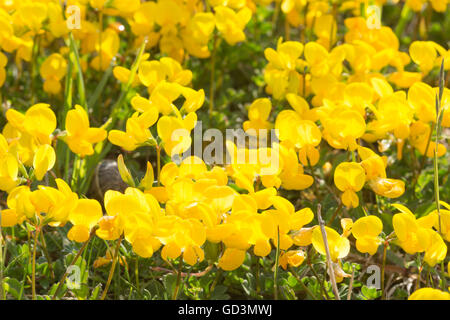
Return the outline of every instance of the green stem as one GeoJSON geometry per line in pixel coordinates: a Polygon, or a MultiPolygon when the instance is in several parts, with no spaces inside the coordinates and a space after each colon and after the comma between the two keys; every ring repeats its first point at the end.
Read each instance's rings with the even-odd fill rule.
{"type": "Polygon", "coordinates": [[[142,44],[139,51],[136,59],[133,64],[131,69],[130,76],[126,85],[122,87],[121,93],[117,102],[112,108],[111,115],[112,121],[108,127],[111,128],[115,126],[118,114],[122,107],[122,106],[126,99],[127,94],[133,83],[142,57],[148,40],[145,39],[142,44]]]}
{"type": "Polygon", "coordinates": [[[177,280],[175,289],[173,295],[172,300],[177,300],[179,291],[180,289],[181,278],[182,272],[182,267],[183,263],[182,254],[180,257],[179,265],[177,273],[177,280]]]}
{"type": "Polygon", "coordinates": [[[445,260],[444,258],[441,262],[440,267],[441,265],[441,277],[442,279],[441,284],[441,288],[444,292],[446,290],[447,286],[446,277],[444,261],[445,260]]]}
{"type": "Polygon", "coordinates": [[[217,46],[217,34],[214,34],[213,44],[213,48],[211,56],[211,67],[210,84],[209,115],[210,121],[212,118],[213,111],[214,109],[215,89],[215,67],[216,61],[215,63],[216,58],[217,46]]]}
{"type": "Polygon", "coordinates": [[[80,249],[77,254],[74,258],[59,282],[59,284],[52,298],[52,300],[55,300],[58,294],[58,293],[63,285],[67,276],[71,266],[75,265],[78,259],[84,251],[86,248],[88,244],[95,234],[96,228],[94,228],[91,232],[89,237],[87,241],[83,243],[82,247],[80,249]]]}
{"type": "Polygon", "coordinates": [[[138,261],[139,263],[139,259],[137,256],[135,264],[135,278],[137,291],[139,292],[139,270],[138,265],[139,267],[138,261]]]}
{"type": "Polygon", "coordinates": [[[385,300],[386,296],[385,295],[385,273],[386,257],[387,253],[388,243],[386,240],[384,244],[383,256],[381,272],[381,289],[382,293],[381,298],[383,300],[385,300]]]}
{"type": "Polygon", "coordinates": [[[158,144],[156,147],[157,157],[157,185],[160,186],[161,184],[160,178],[161,170],[161,148],[158,144]]]}
{"type": "Polygon", "coordinates": [[[80,58],[78,50],[72,33],[70,31],[69,35],[70,47],[75,56],[75,61],[77,69],[78,87],[80,103],[81,106],[87,110],[86,97],[86,93],[84,81],[83,74],[81,66],[80,58]]]}
{"type": "Polygon", "coordinates": [[[37,54],[38,50],[39,52],[39,35],[36,34],[33,39],[32,55],[30,68],[31,66],[31,101],[33,105],[36,101],[36,95],[35,80],[37,76],[36,77],[37,54]]]}
{"type": "Polygon", "coordinates": [[[44,231],[42,229],[42,231],[40,234],[42,246],[43,251],[45,256],[47,260],[48,266],[52,280],[54,280],[55,276],[54,271],[52,265],[52,261],[47,248],[45,239],[44,235],[44,231]]]}
{"type": "MultiPolygon", "coordinates": [[[[3,281],[4,260],[3,257],[3,240],[4,242],[3,234],[2,225],[1,227],[2,214],[0,210],[0,300],[5,300],[5,295],[3,281]]],[[[5,248],[6,246],[6,240],[5,242],[5,248]]]]}
{"type": "Polygon", "coordinates": [[[278,20],[278,18],[281,6],[281,1],[276,1],[275,6],[274,15],[273,13],[272,20],[272,36],[275,33],[278,20]]]}
{"type": "Polygon", "coordinates": [[[259,257],[255,255],[256,261],[255,279],[256,283],[256,296],[258,297],[261,290],[260,285],[260,268],[259,257]]]}
{"type": "Polygon", "coordinates": [[[279,265],[278,267],[279,262],[280,248],[280,235],[279,226],[277,226],[277,244],[275,262],[274,282],[274,299],[277,300],[278,300],[278,273],[279,265]]]}
{"type": "Polygon", "coordinates": [[[405,3],[402,9],[400,20],[396,27],[395,32],[398,38],[400,39],[403,32],[406,26],[406,25],[412,16],[411,13],[411,9],[405,3]]]}
{"type": "Polygon", "coordinates": [[[107,282],[104,290],[100,299],[100,300],[104,300],[106,297],[109,287],[111,283],[112,279],[115,269],[116,264],[119,256],[119,251],[121,242],[123,238],[123,236],[122,236],[118,239],[111,268],[109,274],[107,282]]]}
{"type": "Polygon", "coordinates": [[[32,260],[32,300],[36,300],[36,259],[37,239],[40,231],[40,227],[38,226],[36,226],[34,237],[33,255],[32,260]]]}
{"type": "Polygon", "coordinates": [[[308,294],[315,300],[319,300],[317,298],[312,292],[303,282],[293,268],[289,266],[289,269],[294,276],[305,291],[308,294]]]}
{"type": "Polygon", "coordinates": [[[317,209],[317,215],[319,224],[321,231],[325,249],[326,253],[326,257],[329,273],[330,278],[335,297],[336,300],[340,300],[340,298],[336,282],[334,270],[332,263],[329,247],[327,237],[325,226],[321,214],[321,204],[318,204],[317,209]]]}

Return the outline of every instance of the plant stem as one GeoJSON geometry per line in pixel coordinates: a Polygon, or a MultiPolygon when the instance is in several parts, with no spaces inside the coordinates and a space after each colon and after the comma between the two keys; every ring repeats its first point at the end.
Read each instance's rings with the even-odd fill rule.
{"type": "Polygon", "coordinates": [[[120,95],[118,100],[112,108],[111,112],[111,116],[112,120],[107,129],[113,128],[117,119],[117,115],[126,99],[127,94],[133,83],[142,57],[147,43],[147,39],[144,39],[137,56],[131,68],[130,76],[126,85],[122,87],[120,95]]]}
{"type": "Polygon", "coordinates": [[[178,295],[180,288],[181,278],[182,272],[183,258],[182,260],[183,255],[181,255],[180,258],[179,265],[177,273],[177,280],[175,289],[173,295],[172,300],[177,300],[178,295]]]}
{"type": "Polygon", "coordinates": [[[138,263],[139,259],[137,256],[135,264],[135,274],[136,288],[138,292],[139,290],[139,271],[138,267],[139,265],[138,263]]]}
{"type": "Polygon", "coordinates": [[[210,82],[209,109],[209,117],[211,121],[212,117],[212,116],[214,108],[215,90],[215,70],[217,46],[217,34],[214,34],[213,43],[213,48],[211,56],[211,69],[210,82]]]}
{"type": "Polygon", "coordinates": [[[330,278],[332,285],[333,290],[336,298],[334,299],[339,300],[340,300],[340,298],[335,278],[334,270],[332,264],[331,257],[328,244],[326,232],[323,219],[322,220],[321,211],[321,206],[322,205],[318,204],[317,211],[317,215],[322,235],[326,252],[326,254],[328,269],[330,273],[330,278]]]}
{"type": "Polygon", "coordinates": [[[118,239],[111,268],[109,274],[107,282],[105,288],[103,292],[100,300],[104,300],[108,291],[109,287],[111,283],[115,268],[118,259],[119,253],[120,245],[123,238],[123,235],[118,239]]]}
{"type": "Polygon", "coordinates": [[[404,5],[401,12],[401,17],[399,22],[396,27],[395,32],[398,38],[400,39],[403,32],[405,28],[407,23],[410,19],[411,18],[410,16],[411,10],[408,5],[404,4],[404,5]]]}
{"type": "Polygon", "coordinates": [[[261,290],[260,285],[260,268],[259,257],[255,255],[256,261],[255,279],[256,283],[256,296],[258,297],[261,290]]]}
{"type": "Polygon", "coordinates": [[[157,185],[160,186],[161,184],[160,178],[161,168],[161,148],[158,144],[156,147],[157,157],[157,185]]]}
{"type": "Polygon", "coordinates": [[[347,300],[351,300],[352,291],[353,287],[354,277],[355,270],[352,264],[352,273],[350,282],[347,296],[347,300]]]}
{"type": "Polygon", "coordinates": [[[36,256],[37,242],[38,236],[40,232],[40,226],[36,226],[34,237],[33,255],[32,262],[32,300],[36,300],[36,256]]]}
{"type": "Polygon", "coordinates": [[[42,248],[44,252],[44,254],[47,260],[48,266],[52,280],[54,280],[55,276],[52,265],[52,261],[47,248],[45,239],[44,235],[44,231],[42,229],[42,231],[40,234],[42,246],[42,248]]]}
{"type": "Polygon", "coordinates": [[[327,300],[331,299],[330,298],[322,280],[317,273],[310,262],[308,262],[308,265],[311,271],[312,271],[318,282],[320,287],[322,298],[324,295],[327,300]]]}
{"type": "Polygon", "coordinates": [[[217,284],[218,283],[223,271],[221,270],[223,269],[218,269],[216,276],[209,290],[209,293],[208,298],[211,298],[211,294],[213,293],[217,284]]]}
{"type": "Polygon", "coordinates": [[[419,177],[422,171],[423,170],[430,144],[432,135],[432,132],[430,128],[430,134],[429,134],[425,150],[424,154],[419,167],[416,177],[413,183],[413,191],[414,191],[419,177]]]}
{"type": "Polygon", "coordinates": [[[279,226],[277,226],[277,244],[275,262],[274,283],[274,299],[277,300],[278,300],[278,269],[280,249],[280,237],[279,226]]]}
{"type": "Polygon", "coordinates": [[[385,300],[385,273],[386,257],[388,245],[388,241],[385,241],[384,244],[383,256],[381,274],[381,289],[382,293],[381,298],[383,300],[385,300]]]}
{"type": "Polygon", "coordinates": [[[78,259],[84,251],[86,248],[88,244],[95,234],[95,232],[97,228],[93,228],[87,241],[83,243],[82,247],[80,249],[77,254],[74,258],[69,266],[66,270],[64,274],[59,282],[59,284],[52,298],[52,300],[55,300],[60,289],[63,285],[67,276],[71,266],[75,265],[78,259]]]}
{"type": "Polygon", "coordinates": [[[40,35],[36,34],[33,39],[32,54],[31,63],[30,68],[31,66],[31,102],[33,105],[36,101],[36,97],[35,80],[37,76],[36,75],[36,67],[37,63],[36,59],[37,57],[37,53],[39,50],[39,36],[40,35]]]}
{"type": "Polygon", "coordinates": [[[77,69],[78,86],[79,96],[80,105],[85,109],[87,110],[86,97],[86,93],[83,75],[83,71],[82,71],[79,53],[72,33],[71,31],[69,34],[70,47],[75,56],[75,61],[77,69]]]}
{"type": "Polygon", "coordinates": [[[278,19],[279,14],[281,7],[281,1],[276,1],[275,4],[274,15],[273,13],[272,20],[272,34],[273,36],[276,30],[278,19]]]}
{"type": "Polygon", "coordinates": [[[339,213],[343,206],[342,202],[340,201],[338,206],[334,213],[333,212],[333,216],[329,219],[331,220],[327,223],[327,226],[331,226],[332,223],[336,217],[338,213],[339,213]]]}
{"type": "MultiPolygon", "coordinates": [[[[439,93],[436,97],[436,102],[435,100],[436,108],[436,115],[435,138],[434,161],[434,185],[436,208],[437,206],[439,234],[442,236],[441,216],[440,207],[439,181],[438,154],[439,139],[441,128],[441,123],[442,119],[441,114],[443,111],[441,107],[443,91],[445,83],[444,66],[444,58],[441,64],[439,78],[439,93]]],[[[442,281],[441,286],[444,291],[446,287],[446,279],[444,265],[444,258],[441,262],[441,273],[442,281]]],[[[431,137],[431,131],[430,134],[431,137]]]]}
{"type": "Polygon", "coordinates": [[[294,276],[300,284],[302,287],[314,300],[318,300],[317,298],[312,292],[303,282],[295,271],[290,265],[289,268],[289,269],[294,276]]]}
{"type": "MultiPolygon", "coordinates": [[[[3,271],[4,267],[3,250],[3,240],[4,240],[2,231],[3,232],[1,223],[2,217],[2,213],[0,209],[0,300],[5,300],[5,295],[3,283],[3,271]]],[[[6,240],[5,242],[5,248],[6,246],[6,240]]]]}

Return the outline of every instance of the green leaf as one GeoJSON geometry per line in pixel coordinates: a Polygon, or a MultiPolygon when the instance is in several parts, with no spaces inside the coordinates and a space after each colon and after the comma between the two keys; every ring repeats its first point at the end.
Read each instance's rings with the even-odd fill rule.
{"type": "Polygon", "coordinates": [[[4,278],[3,286],[5,291],[6,292],[12,295],[15,299],[19,299],[20,295],[19,293],[20,293],[22,285],[21,284],[17,279],[6,277],[8,278],[4,278]]]}

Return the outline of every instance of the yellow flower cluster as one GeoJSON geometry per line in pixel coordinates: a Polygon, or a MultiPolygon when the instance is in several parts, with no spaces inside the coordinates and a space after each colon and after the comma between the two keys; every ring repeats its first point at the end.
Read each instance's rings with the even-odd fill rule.
{"type": "MultiPolygon", "coordinates": [[[[143,2],[136,0],[71,0],[66,3],[79,8],[79,28],[69,29],[70,16],[59,1],[26,1],[0,2],[0,88],[6,81],[8,62],[12,56],[19,70],[24,62],[35,64],[34,55],[53,50],[50,44],[56,40],[67,41],[60,50],[42,59],[38,68],[44,92],[56,99],[78,74],[111,70],[116,81],[130,91],[123,91],[120,100],[130,108],[111,109],[110,119],[100,128],[91,116],[94,107],[83,101],[73,107],[71,94],[60,114],[47,103],[33,104],[23,113],[10,106],[5,113],[6,122],[0,135],[0,190],[6,192],[7,209],[1,210],[1,227],[10,227],[27,222],[36,227],[71,225],[66,238],[76,242],[85,242],[95,235],[105,241],[125,240],[139,257],[150,258],[159,250],[162,260],[181,259],[191,267],[204,261],[206,244],[217,247],[219,253],[214,263],[227,272],[242,266],[250,254],[263,258],[276,251],[277,268],[298,267],[306,260],[308,248],[330,258],[337,283],[350,276],[343,271],[342,260],[349,255],[352,245],[361,253],[375,255],[381,245],[395,244],[409,255],[423,253],[423,260],[431,267],[445,261],[450,234],[450,205],[441,201],[442,207],[419,217],[402,204],[392,204],[399,212],[392,216],[392,234],[388,236],[383,232],[386,222],[372,212],[365,212],[363,188],[375,197],[398,198],[405,193],[405,182],[388,169],[394,162],[402,160],[404,148],[428,158],[447,156],[447,144],[430,141],[436,126],[450,129],[450,89],[430,86],[428,79],[442,63],[444,70],[450,70],[450,51],[432,41],[412,41],[408,52],[400,51],[400,41],[390,27],[372,28],[359,11],[364,0],[333,1],[279,0],[274,4],[285,14],[286,28],[299,27],[310,30],[315,40],[296,41],[279,38],[275,48],[265,48],[264,79],[268,96],[249,101],[248,118],[242,121],[243,130],[252,137],[267,142],[268,130],[276,130],[276,136],[266,145],[249,146],[227,141],[224,146],[231,160],[223,166],[207,164],[197,156],[184,157],[179,163],[168,161],[161,166],[161,151],[173,160],[193,146],[192,132],[198,123],[198,113],[205,101],[205,90],[192,88],[193,73],[185,62],[191,57],[209,58],[222,39],[232,47],[246,40],[245,29],[258,7],[270,5],[273,1],[229,0],[162,0],[143,2]],[[128,187],[124,191],[106,190],[101,201],[88,198],[73,186],[78,174],[90,175],[85,160],[97,161],[92,156],[103,156],[103,141],[134,155],[138,148],[154,148],[157,153],[157,182],[152,163],[146,161],[146,175],[137,183],[120,154],[117,169],[128,187]],[[330,225],[316,224],[313,209],[291,203],[292,192],[325,185],[336,198],[339,206],[348,214],[360,209],[364,216],[341,218],[339,232],[330,225]],[[324,153],[346,156],[328,172],[329,181],[323,181],[314,176],[323,163],[324,153]],[[131,69],[121,65],[125,37],[132,49],[142,48],[131,69]],[[354,16],[345,19],[346,32],[339,42],[337,12],[353,11],[354,16]],[[59,161],[65,161],[67,172],[72,165],[72,181],[65,181],[54,170],[59,161]],[[397,143],[396,158],[383,155],[385,141],[397,143]],[[58,143],[63,143],[67,158],[57,157],[58,143]],[[150,50],[161,52],[161,57],[150,59],[150,50]],[[107,24],[104,17],[120,17],[107,24]],[[436,109],[436,97],[440,95],[440,109],[436,109]],[[89,9],[99,18],[93,22],[89,9]],[[126,27],[116,21],[126,21],[126,27]],[[72,153],[76,160],[70,164],[72,153]]],[[[418,12],[428,1],[434,11],[443,12],[447,8],[448,0],[407,0],[405,7],[418,12]]],[[[447,292],[422,287],[411,295],[409,299],[449,299],[447,292]]],[[[381,6],[387,1],[377,0],[373,5],[381,6]]]]}

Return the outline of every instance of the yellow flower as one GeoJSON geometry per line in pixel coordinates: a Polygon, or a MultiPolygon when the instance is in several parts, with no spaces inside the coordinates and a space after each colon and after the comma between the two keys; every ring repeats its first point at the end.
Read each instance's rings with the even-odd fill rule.
{"type": "Polygon", "coordinates": [[[17,161],[16,157],[9,153],[9,146],[7,141],[4,136],[0,133],[0,160],[2,164],[0,167],[0,190],[7,191],[7,192],[14,188],[17,184],[18,168],[19,165],[17,161]]]}
{"type": "Polygon", "coordinates": [[[355,150],[357,146],[356,140],[364,135],[366,128],[366,124],[362,115],[357,111],[344,107],[334,109],[329,115],[323,115],[321,119],[324,126],[323,136],[332,147],[339,149],[348,149],[351,151],[355,150]]]}
{"type": "MultiPolygon", "coordinates": [[[[416,148],[420,153],[424,156],[426,151],[426,156],[430,158],[434,157],[435,147],[436,149],[436,144],[433,140],[428,143],[430,135],[432,134],[432,130],[430,127],[430,125],[421,121],[416,121],[411,125],[410,130],[410,135],[409,139],[412,146],[416,148]],[[428,144],[428,149],[426,148],[428,144]]],[[[440,157],[446,154],[447,149],[444,144],[439,143],[437,146],[437,156],[440,157]]]]}
{"type": "Polygon", "coordinates": [[[170,116],[164,116],[159,119],[157,126],[158,135],[163,142],[163,146],[167,154],[172,157],[177,154],[180,154],[186,151],[190,146],[192,141],[190,135],[191,131],[195,126],[197,121],[197,117],[195,113],[190,113],[183,119],[179,118],[170,116]]]}
{"type": "Polygon", "coordinates": [[[50,144],[52,140],[50,136],[56,128],[56,116],[48,104],[39,103],[31,107],[26,111],[25,115],[13,109],[9,109],[6,113],[6,118],[13,127],[22,132],[25,132],[32,136],[41,144],[50,144]]]}
{"type": "MultiPolygon", "coordinates": [[[[299,159],[303,166],[314,165],[318,162],[320,156],[319,152],[315,147],[320,144],[322,136],[320,130],[314,122],[310,120],[303,120],[297,111],[295,112],[291,110],[284,110],[278,114],[275,124],[275,129],[278,129],[278,136],[281,141],[288,141],[294,145],[299,151],[299,159]]],[[[294,97],[288,94],[287,96],[292,99],[294,97]]]]}
{"type": "Polygon", "coordinates": [[[399,197],[404,194],[405,190],[405,183],[402,181],[397,179],[381,178],[377,178],[370,181],[369,185],[376,194],[386,197],[391,198],[395,198],[399,197]]]}
{"type": "Polygon", "coordinates": [[[112,130],[109,132],[108,139],[112,144],[117,145],[128,151],[132,151],[144,144],[148,142],[151,146],[155,144],[155,140],[152,135],[149,129],[158,119],[158,112],[156,108],[152,107],[145,112],[140,115],[136,112],[127,120],[125,132],[118,130],[112,130]]]}
{"type": "Polygon", "coordinates": [[[441,236],[431,228],[436,224],[437,217],[437,213],[433,212],[417,220],[414,214],[409,209],[402,205],[398,204],[392,205],[402,212],[401,213],[395,214],[392,221],[395,233],[398,239],[397,242],[407,254],[412,254],[425,251],[424,260],[428,264],[433,267],[437,263],[441,261],[445,258],[447,251],[447,247],[441,236]]]}
{"type": "Polygon", "coordinates": [[[360,164],[352,162],[344,162],[339,164],[336,168],[334,175],[334,181],[336,186],[339,190],[344,192],[341,197],[343,204],[351,208],[355,208],[359,206],[359,200],[356,192],[360,191],[363,187],[365,182],[365,170],[360,164]]]}
{"type": "Polygon", "coordinates": [[[92,128],[91,129],[87,112],[80,106],[76,104],[75,109],[68,111],[66,118],[66,125],[67,135],[64,140],[72,151],[73,152],[83,157],[87,155],[92,155],[94,152],[92,144],[100,142],[106,138],[107,134],[106,130],[99,128],[92,128]]]}
{"type": "Polygon", "coordinates": [[[408,300],[450,300],[450,293],[442,291],[438,289],[430,288],[422,288],[417,290],[409,296],[408,300]]]}
{"type": "Polygon", "coordinates": [[[5,68],[7,63],[7,58],[1,51],[0,53],[0,87],[2,87],[5,81],[6,77],[6,72],[5,68]]]}
{"type": "Polygon", "coordinates": [[[12,209],[4,209],[2,210],[1,211],[1,227],[12,227],[19,223],[18,215],[17,214],[16,210],[12,209]]]}
{"type": "MultiPolygon", "coordinates": [[[[338,260],[343,258],[347,256],[350,250],[350,245],[349,240],[345,237],[338,234],[333,228],[325,227],[327,238],[331,259],[333,262],[337,262],[338,260]]],[[[312,243],[316,251],[323,255],[326,255],[326,251],[320,227],[316,226],[312,233],[312,243]]]]}
{"type": "Polygon", "coordinates": [[[66,74],[67,70],[67,65],[66,61],[63,56],[58,53],[54,53],[47,58],[43,63],[40,68],[40,73],[42,77],[45,80],[44,85],[44,90],[48,93],[56,95],[61,91],[61,86],[60,82],[66,74]]]}
{"type": "Polygon", "coordinates": [[[292,267],[297,267],[301,265],[305,259],[306,258],[306,254],[304,251],[300,250],[289,250],[289,251],[281,253],[279,259],[279,266],[280,266],[285,270],[287,269],[287,265],[294,266],[292,267]]]}
{"type": "Polygon", "coordinates": [[[42,180],[47,171],[51,170],[55,164],[56,160],[56,155],[54,149],[50,145],[44,144],[39,147],[36,152],[33,161],[34,173],[38,181],[42,180]]]}
{"type": "Polygon", "coordinates": [[[28,2],[19,7],[18,10],[17,16],[23,24],[29,28],[35,33],[39,32],[45,19],[47,18],[47,5],[43,3],[39,2],[28,2]]]}
{"type": "Polygon", "coordinates": [[[408,93],[408,102],[413,108],[416,114],[419,119],[424,122],[436,122],[436,111],[435,104],[436,96],[437,92],[432,87],[425,83],[421,82],[416,82],[409,88],[408,93]]]}
{"type": "Polygon", "coordinates": [[[10,191],[7,200],[7,204],[10,209],[14,210],[17,216],[18,222],[23,218],[33,218],[36,212],[36,209],[34,205],[31,200],[31,196],[32,192],[28,186],[19,186],[10,191]]]}
{"type": "Polygon", "coordinates": [[[439,233],[433,230],[429,229],[428,230],[430,241],[428,246],[425,251],[424,260],[429,266],[434,267],[438,263],[444,260],[447,254],[447,246],[442,238],[439,233]]]}
{"type": "Polygon", "coordinates": [[[103,215],[101,205],[95,200],[84,199],[80,199],[70,214],[69,219],[73,226],[69,231],[67,236],[70,240],[78,242],[86,242],[89,238],[90,232],[93,227],[97,224],[99,220],[103,215]]]}
{"type": "Polygon", "coordinates": [[[250,9],[246,7],[242,8],[237,12],[227,7],[223,6],[218,6],[214,8],[216,21],[216,25],[217,29],[221,32],[228,44],[233,45],[246,39],[245,34],[243,30],[248,22],[250,21],[252,13],[250,9]]]}
{"type": "Polygon", "coordinates": [[[236,269],[243,264],[246,255],[246,251],[244,250],[237,249],[233,248],[227,248],[222,256],[219,260],[219,264],[218,264],[220,268],[226,271],[231,271],[236,269]]]}
{"type": "Polygon", "coordinates": [[[419,65],[423,75],[427,75],[434,65],[435,61],[437,57],[437,53],[434,45],[432,41],[415,41],[411,43],[409,48],[409,52],[412,59],[417,65],[419,65]]]}
{"type": "Polygon", "coordinates": [[[243,128],[246,132],[247,130],[252,129],[256,131],[257,135],[261,129],[270,129],[270,122],[267,121],[270,115],[272,109],[272,105],[270,100],[266,98],[261,98],[256,100],[250,105],[248,113],[249,121],[245,121],[243,124],[243,128]]]}
{"type": "MultiPolygon", "coordinates": [[[[450,205],[443,201],[440,201],[441,206],[443,206],[448,210],[446,210],[442,208],[440,210],[440,218],[441,220],[439,224],[439,219],[437,218],[434,225],[434,228],[441,233],[446,241],[450,241],[450,205]]],[[[437,215],[437,211],[433,211],[431,214],[437,215]]]]}
{"type": "Polygon", "coordinates": [[[118,52],[120,44],[120,39],[117,31],[111,28],[108,28],[102,32],[101,43],[97,41],[95,45],[95,48],[98,54],[91,62],[91,66],[96,70],[106,70],[109,66],[111,61],[118,52]]]}
{"type": "Polygon", "coordinates": [[[154,219],[157,217],[162,219],[161,210],[157,201],[152,195],[143,192],[138,189],[130,187],[126,189],[124,194],[117,191],[109,190],[105,193],[105,207],[108,217],[100,219],[99,228],[95,233],[103,239],[116,240],[123,232],[126,240],[132,244],[133,251],[140,256],[146,258],[151,257],[156,250],[160,247],[161,243],[155,236],[155,224],[154,219]]]}
{"type": "Polygon", "coordinates": [[[214,30],[215,26],[215,16],[210,12],[197,12],[189,21],[185,29],[181,30],[181,34],[184,46],[190,54],[199,58],[207,58],[210,56],[210,52],[208,48],[208,43],[214,30]]]}
{"type": "Polygon", "coordinates": [[[287,93],[298,94],[303,79],[296,69],[299,68],[305,64],[303,60],[299,59],[303,51],[303,46],[300,42],[290,41],[282,42],[282,38],[279,38],[277,45],[277,50],[268,47],[264,52],[265,57],[269,62],[264,72],[264,77],[267,84],[266,91],[274,96],[274,98],[279,100],[284,98],[287,93]]]}
{"type": "Polygon", "coordinates": [[[376,253],[377,249],[381,242],[381,240],[378,236],[382,231],[383,226],[381,220],[377,217],[372,215],[370,216],[362,217],[353,223],[352,229],[352,233],[356,240],[356,248],[362,253],[368,253],[373,256],[376,253]]]}
{"type": "MultiPolygon", "coordinates": [[[[339,76],[342,71],[342,63],[345,57],[345,52],[342,46],[339,46],[335,48],[329,53],[325,47],[319,43],[315,42],[308,42],[305,46],[305,53],[304,51],[305,58],[308,63],[309,64],[312,76],[316,77],[320,77],[325,76],[328,72],[335,76],[339,76]]],[[[328,44],[324,45],[328,47],[328,44]]]]}

